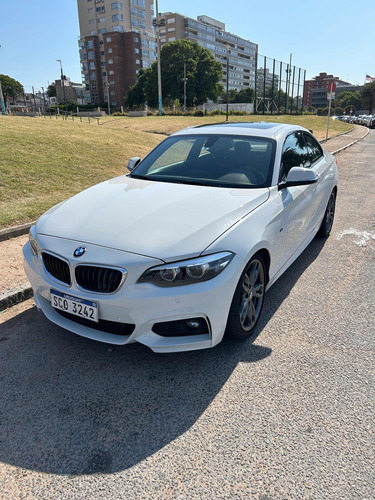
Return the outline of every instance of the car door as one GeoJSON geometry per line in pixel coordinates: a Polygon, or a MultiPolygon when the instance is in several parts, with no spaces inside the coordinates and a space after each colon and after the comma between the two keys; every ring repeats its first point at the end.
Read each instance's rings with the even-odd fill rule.
{"type": "MultiPolygon", "coordinates": [[[[283,233],[282,244],[283,260],[285,264],[294,254],[299,252],[302,247],[309,236],[309,230],[312,211],[311,204],[314,197],[316,188],[314,183],[309,185],[293,186],[279,190],[279,194],[283,212],[283,233]]],[[[302,131],[297,131],[290,134],[286,139],[283,146],[281,161],[279,182],[285,181],[289,170],[293,167],[305,167],[309,168],[311,165],[310,156],[305,139],[302,131]]]]}

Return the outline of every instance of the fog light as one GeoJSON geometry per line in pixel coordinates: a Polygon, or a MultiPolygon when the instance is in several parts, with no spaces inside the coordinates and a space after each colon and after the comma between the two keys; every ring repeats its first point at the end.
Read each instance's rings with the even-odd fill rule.
{"type": "Polygon", "coordinates": [[[194,329],[199,328],[200,324],[199,321],[189,320],[186,322],[189,327],[194,329]]]}

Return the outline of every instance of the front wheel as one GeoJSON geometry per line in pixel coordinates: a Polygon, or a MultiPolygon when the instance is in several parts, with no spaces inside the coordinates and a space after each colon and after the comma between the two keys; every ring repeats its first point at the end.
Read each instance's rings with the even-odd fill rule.
{"type": "Polygon", "coordinates": [[[326,209],[322,222],[317,234],[321,237],[328,237],[331,231],[333,223],[335,211],[336,197],[336,192],[332,190],[326,209]]]}
{"type": "Polygon", "coordinates": [[[235,291],[228,318],[225,334],[228,338],[243,340],[252,336],[261,313],[263,305],[266,285],[266,271],[264,261],[261,255],[255,255],[250,261],[242,274],[235,291]]]}

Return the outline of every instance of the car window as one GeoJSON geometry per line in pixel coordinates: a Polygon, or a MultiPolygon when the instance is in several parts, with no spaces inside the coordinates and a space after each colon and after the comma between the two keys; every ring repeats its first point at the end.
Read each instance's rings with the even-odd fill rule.
{"type": "Polygon", "coordinates": [[[310,159],[310,155],[302,132],[296,132],[289,135],[286,140],[283,147],[281,164],[280,175],[280,181],[285,180],[289,171],[293,167],[303,167],[307,168],[311,166],[310,159]]]}
{"type": "Polygon", "coordinates": [[[184,162],[187,158],[194,144],[194,139],[187,139],[185,140],[181,140],[173,144],[157,158],[150,169],[150,171],[173,164],[174,165],[184,162]]]}
{"type": "Polygon", "coordinates": [[[150,153],[134,170],[129,176],[134,177],[140,177],[165,182],[171,182],[226,187],[270,187],[273,171],[276,144],[273,139],[243,135],[207,134],[186,136],[173,136],[165,140],[150,153]]]}
{"type": "Polygon", "coordinates": [[[322,148],[319,144],[313,137],[308,134],[304,134],[311,160],[311,163],[313,163],[323,156],[322,148]]]}

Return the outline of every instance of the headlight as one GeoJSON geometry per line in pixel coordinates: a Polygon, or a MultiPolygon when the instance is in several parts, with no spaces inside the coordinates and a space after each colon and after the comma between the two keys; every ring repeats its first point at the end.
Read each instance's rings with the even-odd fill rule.
{"type": "Polygon", "coordinates": [[[215,277],[223,271],[233,258],[234,254],[230,252],[219,253],[178,262],[155,267],[149,269],[138,279],[137,283],[150,283],[160,287],[165,287],[182,286],[206,281],[215,277]]]}
{"type": "Polygon", "coordinates": [[[38,254],[38,243],[36,233],[35,225],[34,225],[30,228],[29,233],[29,242],[33,253],[36,257],[38,254]]]}

